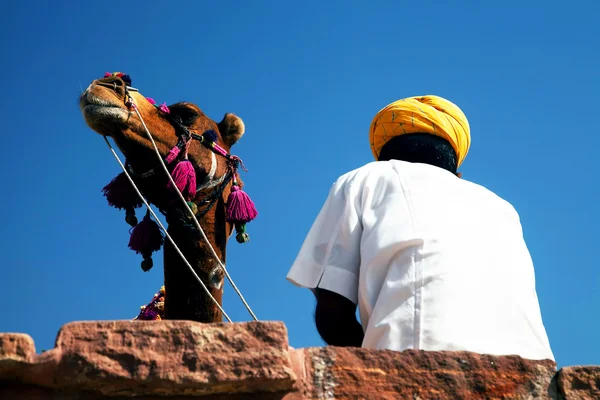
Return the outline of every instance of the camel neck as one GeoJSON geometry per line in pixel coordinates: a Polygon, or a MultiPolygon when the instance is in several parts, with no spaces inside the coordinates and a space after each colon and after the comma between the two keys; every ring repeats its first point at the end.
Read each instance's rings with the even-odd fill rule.
{"type": "MultiPolygon", "coordinates": [[[[222,321],[221,313],[186,266],[180,256],[170,244],[166,242],[164,250],[164,273],[166,294],[165,299],[165,319],[182,319],[208,323],[222,321]]],[[[169,233],[178,245],[198,276],[204,283],[218,302],[222,304],[224,272],[210,250],[209,245],[200,238],[198,232],[180,224],[170,224],[169,233]]],[[[200,222],[206,235],[222,263],[225,264],[226,245],[228,236],[229,228],[223,217],[224,202],[220,200],[215,206],[200,222]]]]}

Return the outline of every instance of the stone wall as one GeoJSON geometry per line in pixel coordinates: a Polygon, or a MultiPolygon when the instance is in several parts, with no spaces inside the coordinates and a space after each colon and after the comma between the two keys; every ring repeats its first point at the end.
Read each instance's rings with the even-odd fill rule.
{"type": "Polygon", "coordinates": [[[41,400],[124,399],[136,396],[136,400],[243,399],[290,400],[313,399],[556,399],[600,399],[600,366],[566,367],[557,372],[554,362],[525,360],[515,356],[495,357],[464,352],[380,351],[364,349],[331,347],[296,349],[289,347],[286,328],[282,322],[258,322],[225,324],[203,324],[186,321],[136,322],[126,321],[69,322],[58,333],[55,349],[37,355],[33,340],[26,334],[0,334],[0,400],[22,399],[41,400]]]}

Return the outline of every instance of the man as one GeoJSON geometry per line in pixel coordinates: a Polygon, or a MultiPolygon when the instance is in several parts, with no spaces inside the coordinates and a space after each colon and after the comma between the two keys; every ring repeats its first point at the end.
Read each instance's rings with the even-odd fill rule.
{"type": "Polygon", "coordinates": [[[470,147],[470,129],[466,117],[456,105],[438,96],[421,96],[399,100],[382,109],[373,119],[370,129],[370,143],[376,161],[341,176],[334,184],[287,277],[295,285],[312,289],[317,299],[315,320],[318,331],[325,342],[331,345],[400,350],[408,349],[464,351],[498,355],[516,354],[529,359],[554,359],[542,320],[536,291],[533,264],[524,240],[518,214],[510,204],[482,186],[463,180],[457,172],[470,147]],[[356,319],[357,304],[362,325],[356,319]]]}

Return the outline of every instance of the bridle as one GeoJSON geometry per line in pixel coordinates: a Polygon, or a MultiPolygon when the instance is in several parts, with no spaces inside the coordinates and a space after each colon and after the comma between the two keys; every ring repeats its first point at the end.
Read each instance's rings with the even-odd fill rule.
{"type": "Polygon", "coordinates": [[[223,271],[254,320],[258,320],[233,281],[223,263],[216,253],[198,221],[214,206],[227,186],[232,182],[232,189],[228,203],[228,207],[232,204],[243,207],[250,203],[252,209],[250,214],[234,210],[227,212],[227,222],[233,222],[238,233],[236,238],[239,242],[248,241],[248,236],[245,232],[245,224],[256,216],[253,204],[237,186],[238,167],[246,170],[240,158],[229,153],[217,143],[217,134],[212,130],[208,130],[199,135],[192,132],[182,124],[175,121],[171,121],[178,137],[178,142],[165,157],[161,155],[156,144],[139,111],[130,92],[139,90],[131,86],[131,79],[126,75],[117,72],[110,77],[108,72],[104,79],[96,82],[97,85],[108,87],[118,92],[122,91],[125,106],[136,113],[142,124],[160,162],[156,166],[143,172],[135,171],[128,162],[122,163],[106,137],[104,138],[114,156],[117,160],[127,178],[137,194],[148,210],[147,219],[151,213],[156,222],[202,287],[227,320],[231,320],[196,273],[181,251],[162,224],[137,186],[134,180],[145,180],[156,175],[160,168],[166,173],[170,184],[184,205],[183,210],[178,207],[168,207],[168,209],[159,209],[165,216],[169,224],[175,222],[200,234],[208,246],[218,265],[209,274],[209,281],[214,282],[214,276],[221,270],[223,271]],[[187,162],[187,151],[193,139],[199,142],[211,151],[211,169],[200,186],[194,192],[187,201],[184,197],[170,173],[169,168],[182,154],[187,162]],[[214,179],[217,168],[217,156],[223,157],[227,164],[227,170],[221,177],[214,179]],[[201,200],[202,209],[200,211],[194,201],[199,193],[207,189],[214,189],[201,200]]]}
{"type": "MultiPolygon", "coordinates": [[[[182,127],[186,132],[187,135],[179,138],[177,145],[172,148],[167,156],[163,157],[162,161],[168,168],[172,166],[176,160],[168,155],[182,152],[190,140],[197,140],[206,147],[211,150],[211,168],[201,184],[196,190],[196,196],[189,201],[197,203],[197,195],[208,189],[215,189],[199,201],[201,207],[196,211],[192,205],[194,213],[200,219],[210,211],[234,177],[240,165],[241,160],[227,153],[224,155],[217,153],[211,145],[211,142],[207,142],[204,135],[209,135],[215,131],[209,130],[200,135],[189,132],[186,128],[182,127]],[[226,172],[220,177],[215,179],[216,172],[218,165],[217,155],[225,157],[228,167],[226,172]]],[[[126,167],[131,175],[137,180],[143,180],[151,178],[157,175],[162,166],[159,164],[143,172],[138,172],[132,167],[130,163],[126,162],[126,167]]],[[[168,217],[169,211],[161,208],[161,213],[168,217]]],[[[186,218],[179,220],[184,225],[189,225],[186,218]]]]}
{"type": "MultiPolygon", "coordinates": [[[[182,153],[192,140],[196,140],[211,151],[211,168],[201,184],[196,190],[196,195],[187,202],[198,219],[202,219],[212,208],[217,202],[230,182],[235,179],[239,167],[246,171],[240,158],[229,153],[216,143],[217,134],[211,129],[207,130],[200,135],[192,132],[184,125],[175,121],[169,121],[174,126],[178,142],[158,164],[148,170],[141,172],[135,171],[127,159],[125,165],[134,180],[145,180],[155,176],[164,163],[168,168],[174,164],[178,155],[182,153]],[[220,178],[214,179],[218,165],[217,155],[226,159],[227,170],[220,178]],[[214,190],[201,199],[198,208],[196,196],[201,192],[213,188],[214,190]]],[[[96,82],[97,85],[110,88],[118,93],[121,86],[119,80],[124,83],[123,90],[124,103],[130,110],[134,104],[131,92],[139,92],[139,90],[127,84],[130,79],[116,76],[112,76],[96,82]]],[[[166,217],[169,224],[176,224],[192,231],[197,231],[186,216],[184,210],[172,207],[167,209],[163,208],[158,209],[166,217]]]]}

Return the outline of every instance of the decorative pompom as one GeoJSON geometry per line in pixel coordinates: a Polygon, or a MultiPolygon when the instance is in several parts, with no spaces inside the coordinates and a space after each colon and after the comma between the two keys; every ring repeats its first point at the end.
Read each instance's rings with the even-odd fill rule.
{"type": "Polygon", "coordinates": [[[202,136],[203,136],[204,140],[210,143],[211,142],[216,142],[218,137],[217,134],[214,130],[211,129],[204,132],[202,136]]]}
{"type": "Polygon", "coordinates": [[[236,239],[238,243],[245,243],[250,241],[250,238],[248,233],[246,233],[246,227],[245,223],[235,224],[236,232],[237,232],[236,236],[236,239]]]}
{"type": "Polygon", "coordinates": [[[166,102],[165,102],[159,106],[158,107],[159,110],[166,114],[170,114],[170,110],[166,104],[166,102]]]}
{"type": "Polygon", "coordinates": [[[151,219],[149,211],[145,216],[140,223],[138,223],[132,231],[129,243],[129,248],[139,254],[141,253],[145,259],[150,257],[151,253],[160,249],[164,242],[164,238],[159,226],[155,221],[151,219]]]}
{"type": "Polygon", "coordinates": [[[129,75],[125,74],[124,73],[121,77],[121,79],[125,82],[127,86],[132,86],[132,81],[129,75]]]}
{"type": "MultiPolygon", "coordinates": [[[[176,186],[180,190],[186,201],[192,200],[196,193],[196,176],[194,168],[192,164],[189,160],[185,159],[177,164],[173,170],[171,174],[176,186]]],[[[170,181],[167,187],[172,188],[170,181]]]]}
{"type": "Polygon", "coordinates": [[[140,320],[159,320],[161,319],[157,311],[153,309],[147,309],[140,313],[140,316],[137,318],[140,320]]]}
{"type": "Polygon", "coordinates": [[[104,78],[111,77],[118,77],[122,79],[128,87],[132,85],[132,81],[130,76],[121,72],[115,72],[111,73],[109,72],[105,72],[104,77],[104,78]]]}
{"type": "Polygon", "coordinates": [[[177,146],[174,146],[169,152],[165,159],[165,163],[168,164],[172,163],[177,157],[180,153],[181,149],[177,146]]]}
{"type": "Polygon", "coordinates": [[[106,198],[109,205],[118,209],[127,209],[129,208],[133,209],[141,207],[142,201],[134,189],[126,175],[123,172],[118,175],[107,185],[101,190],[106,198]]]}
{"type": "Polygon", "coordinates": [[[227,222],[240,223],[244,224],[255,219],[258,213],[253,202],[247,194],[242,190],[235,181],[232,186],[230,194],[227,201],[226,218],[227,222]]]}
{"type": "Polygon", "coordinates": [[[146,98],[150,104],[155,105],[156,103],[156,101],[152,98],[148,97],[146,98]]]}

